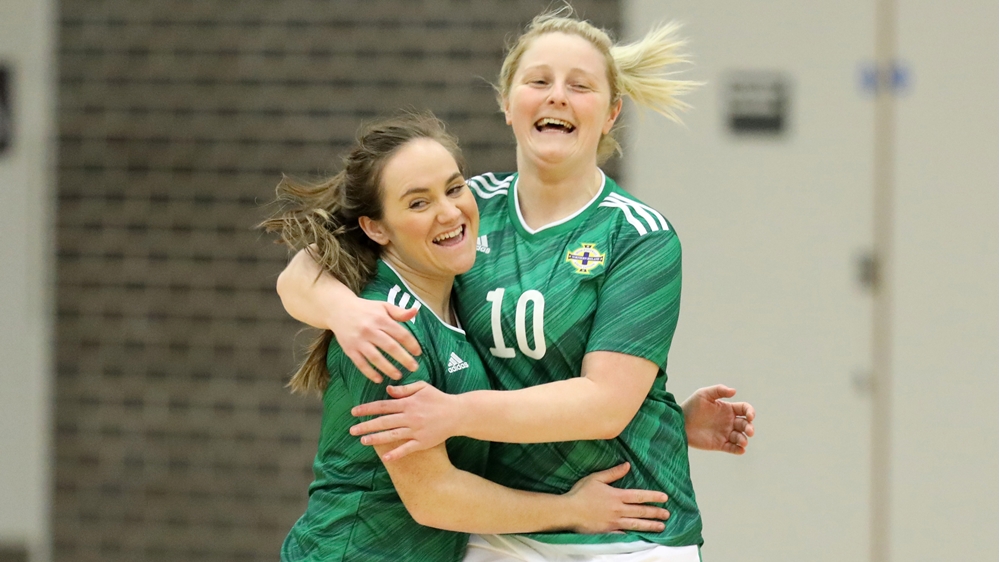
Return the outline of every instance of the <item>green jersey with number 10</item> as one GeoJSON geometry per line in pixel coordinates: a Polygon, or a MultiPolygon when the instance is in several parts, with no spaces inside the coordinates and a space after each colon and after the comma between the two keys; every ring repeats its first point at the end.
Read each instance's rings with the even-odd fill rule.
{"type": "Polygon", "coordinates": [[[668,493],[670,517],[663,532],[595,535],[544,533],[527,535],[543,542],[569,544],[613,543],[643,540],[669,546],[701,544],[701,520],[691,482],[682,409],[665,389],[667,356],[678,317],[681,282],[681,248],[673,228],[658,212],[640,202],[605,177],[601,190],[585,208],[564,220],[535,231],[526,226],[520,214],[516,192],[517,174],[484,174],[467,182],[477,197],[481,216],[476,265],[456,281],[457,308],[471,341],[485,363],[494,389],[514,390],[579,376],[584,355],[593,351],[611,351],[644,358],[659,366],[657,377],[634,419],[615,439],[532,444],[496,444],[491,447],[487,478],[509,487],[549,493],[565,493],[583,476],[629,461],[632,469],[617,485],[624,488],[657,490],[668,493]]]}

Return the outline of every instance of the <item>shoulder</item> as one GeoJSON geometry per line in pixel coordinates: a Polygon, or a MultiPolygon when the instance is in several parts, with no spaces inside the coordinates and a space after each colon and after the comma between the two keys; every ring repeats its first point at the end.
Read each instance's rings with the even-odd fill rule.
{"type": "MultiPolygon", "coordinates": [[[[423,304],[399,281],[388,276],[378,275],[362,291],[360,296],[365,299],[380,302],[385,302],[398,307],[411,310],[420,310],[423,304]]],[[[421,342],[423,334],[426,330],[420,327],[424,324],[417,319],[424,315],[419,312],[414,319],[404,324],[414,335],[421,342]]]]}
{"type": "Polygon", "coordinates": [[[512,172],[496,173],[492,173],[488,172],[468,179],[466,182],[479,201],[497,198],[503,199],[507,194],[516,175],[512,172]]]}
{"type": "Polygon", "coordinates": [[[622,189],[612,182],[612,187],[599,204],[603,220],[614,221],[619,230],[619,234],[628,238],[641,238],[652,234],[656,237],[666,236],[671,237],[676,236],[673,227],[663,214],[622,189]]]}

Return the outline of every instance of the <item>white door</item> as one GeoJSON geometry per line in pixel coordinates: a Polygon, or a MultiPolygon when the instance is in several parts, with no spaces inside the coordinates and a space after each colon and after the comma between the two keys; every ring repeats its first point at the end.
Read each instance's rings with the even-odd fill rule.
{"type": "Polygon", "coordinates": [[[626,38],[635,39],[655,21],[682,20],[694,63],[685,76],[708,83],[686,99],[695,107],[684,115],[683,128],[651,115],[628,120],[623,186],[668,216],[678,232],[684,252],[684,283],[680,321],[670,357],[668,388],[682,398],[699,386],[724,381],[758,408],[757,434],[748,455],[740,458],[714,453],[692,452],[692,474],[705,525],[705,560],[769,561],[774,560],[843,561],[869,558],[870,401],[863,384],[870,364],[871,296],[858,280],[857,261],[872,245],[873,100],[863,89],[863,68],[874,52],[874,7],[872,3],[751,0],[732,2],[633,0],[625,5],[626,38]],[[733,81],[783,84],[789,100],[783,134],[736,135],[728,129],[733,81]]]}

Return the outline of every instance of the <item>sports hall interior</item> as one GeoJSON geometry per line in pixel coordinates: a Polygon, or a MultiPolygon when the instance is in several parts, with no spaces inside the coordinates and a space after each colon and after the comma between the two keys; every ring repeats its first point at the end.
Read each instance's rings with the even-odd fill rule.
{"type": "MultiPolygon", "coordinates": [[[[552,2],[533,0],[30,0],[0,0],[0,287],[0,562],[271,561],[305,504],[319,427],[320,401],[291,395],[284,386],[308,337],[284,312],[273,287],[289,254],[256,229],[283,174],[308,178],[332,172],[362,122],[401,108],[431,109],[459,136],[471,173],[514,169],[514,146],[492,90],[506,42],[552,2]]],[[[683,305],[669,361],[668,389],[680,398],[703,386],[724,382],[757,408],[756,433],[745,456],[692,451],[691,472],[705,524],[704,561],[994,561],[998,559],[998,113],[998,5],[986,0],[953,3],[924,0],[572,0],[578,14],[624,39],[636,38],[657,21],[680,20],[691,58],[677,76],[700,81],[679,124],[626,107],[621,130],[623,153],[604,166],[607,173],[671,220],[685,248],[683,305]]]]}

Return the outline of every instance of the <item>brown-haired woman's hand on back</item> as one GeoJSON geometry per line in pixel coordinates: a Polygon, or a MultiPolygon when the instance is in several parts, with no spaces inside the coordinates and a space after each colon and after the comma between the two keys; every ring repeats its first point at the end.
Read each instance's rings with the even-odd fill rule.
{"type": "Polygon", "coordinates": [[[664,528],[664,522],[670,515],[667,510],[654,504],[663,504],[669,499],[665,493],[655,491],[622,489],[610,485],[625,476],[631,467],[627,462],[609,469],[591,474],[577,482],[564,496],[573,502],[573,512],[580,517],[572,532],[588,534],[630,531],[660,533],[664,528]]]}

